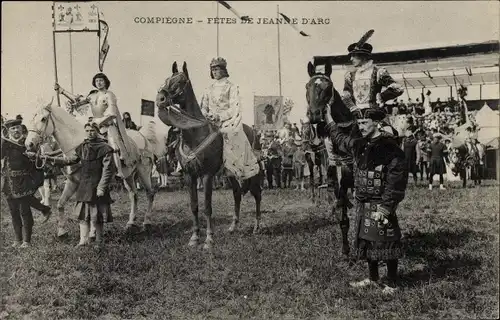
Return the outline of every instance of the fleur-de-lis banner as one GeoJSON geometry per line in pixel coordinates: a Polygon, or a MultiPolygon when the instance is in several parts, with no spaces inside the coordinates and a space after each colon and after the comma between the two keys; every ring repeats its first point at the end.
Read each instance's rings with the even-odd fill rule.
{"type": "Polygon", "coordinates": [[[99,69],[102,73],[105,60],[109,51],[110,45],[109,47],[108,38],[109,28],[108,24],[104,21],[104,17],[102,13],[99,13],[99,33],[98,31],[99,43],[100,47],[99,48],[99,69]]]}
{"type": "Polygon", "coordinates": [[[98,20],[98,7],[94,4],[90,2],[55,2],[53,8],[53,14],[52,14],[54,30],[58,32],[83,31],[99,31],[98,20]]]}

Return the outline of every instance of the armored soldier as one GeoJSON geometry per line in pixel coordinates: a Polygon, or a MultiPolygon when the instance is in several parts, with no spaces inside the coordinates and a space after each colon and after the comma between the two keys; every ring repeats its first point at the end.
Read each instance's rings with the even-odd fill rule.
{"type": "Polygon", "coordinates": [[[82,163],[81,174],[81,180],[76,191],[76,202],[74,212],[80,221],[80,241],[78,246],[86,246],[89,242],[90,222],[94,223],[96,230],[96,240],[97,246],[101,246],[103,241],[103,223],[112,221],[110,192],[109,187],[110,182],[113,175],[113,168],[112,159],[113,149],[102,139],[98,137],[99,128],[96,123],[85,123],[85,130],[88,136],[86,140],[75,149],[75,155],[69,158],[61,157],[46,157],[47,161],[56,166],[66,166],[78,163],[82,163]]]}
{"type": "Polygon", "coordinates": [[[34,164],[25,154],[26,149],[24,146],[25,139],[20,119],[6,121],[4,125],[8,132],[9,138],[2,136],[1,144],[2,158],[4,165],[2,168],[2,178],[3,182],[2,191],[6,195],[8,204],[11,214],[16,239],[13,246],[19,246],[25,248],[30,246],[33,226],[34,223],[31,208],[31,206],[41,211],[45,217],[45,222],[50,217],[51,211],[51,207],[42,205],[34,196],[37,189],[43,184],[44,174],[42,170],[37,170],[34,164]]]}
{"type": "Polygon", "coordinates": [[[98,73],[93,77],[92,84],[97,90],[92,90],[84,100],[82,95],[74,95],[63,89],[56,83],[55,90],[67,97],[70,101],[70,108],[77,110],[89,105],[93,116],[93,121],[99,125],[101,134],[107,134],[108,141],[115,151],[119,151],[119,158],[121,161],[117,161],[118,173],[121,174],[121,162],[128,166],[138,160],[134,158],[134,154],[127,138],[126,129],[117,106],[117,99],[114,93],[109,90],[110,81],[104,73],[98,73]]]}
{"type": "Polygon", "coordinates": [[[201,100],[201,109],[203,114],[211,123],[216,125],[223,134],[224,142],[224,147],[223,151],[225,168],[235,175],[240,181],[249,178],[258,174],[260,169],[257,159],[253,152],[249,141],[243,129],[241,105],[238,86],[228,80],[227,64],[225,59],[221,58],[212,59],[210,66],[211,77],[216,80],[206,90],[201,100]]]}
{"type": "Polygon", "coordinates": [[[327,129],[333,143],[342,151],[351,154],[354,160],[353,166],[356,207],[356,241],[355,246],[358,257],[368,260],[369,278],[359,282],[351,282],[352,287],[364,287],[372,284],[379,283],[378,264],[380,260],[386,260],[388,271],[386,283],[382,283],[384,293],[393,293],[396,285],[398,260],[403,254],[401,239],[401,232],[396,214],[397,205],[404,199],[408,176],[404,153],[395,142],[391,136],[379,130],[378,124],[386,114],[378,108],[368,107],[357,111],[357,121],[362,137],[358,138],[352,137],[349,129],[334,123],[331,114],[331,108],[327,108],[326,120],[328,124],[327,129]]]}

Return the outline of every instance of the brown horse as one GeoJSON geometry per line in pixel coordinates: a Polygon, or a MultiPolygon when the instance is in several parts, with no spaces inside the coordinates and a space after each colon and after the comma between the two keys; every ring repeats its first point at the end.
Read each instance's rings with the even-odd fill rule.
{"type": "MultiPolygon", "coordinates": [[[[323,139],[327,138],[327,133],[325,129],[325,114],[326,108],[330,108],[331,113],[335,122],[344,125],[346,130],[350,130],[353,136],[361,136],[353,117],[348,107],[343,102],[339,93],[334,87],[331,78],[332,69],[330,64],[325,65],[325,74],[316,73],[314,65],[309,61],[308,68],[308,72],[310,79],[306,86],[306,97],[308,104],[307,114],[311,125],[316,124],[318,128],[317,132],[318,136],[323,139]]],[[[353,160],[351,156],[341,153],[337,150],[335,145],[333,145],[333,151],[341,160],[341,166],[328,165],[327,173],[329,182],[337,199],[337,206],[332,208],[332,214],[336,214],[340,225],[343,243],[342,248],[343,254],[347,256],[350,252],[348,239],[349,221],[347,213],[348,209],[352,206],[347,196],[348,189],[354,187],[354,182],[352,164],[353,160]],[[341,173],[341,177],[340,182],[337,177],[337,172],[341,173]],[[335,210],[340,208],[340,212],[335,210]]]]}
{"type": "MultiPolygon", "coordinates": [[[[158,108],[158,117],[167,125],[177,127],[181,131],[175,151],[188,180],[192,211],[194,223],[193,233],[189,242],[190,246],[198,245],[200,235],[200,225],[198,215],[198,199],[197,182],[198,178],[202,178],[204,187],[205,201],[205,214],[207,221],[207,233],[204,248],[210,248],[213,242],[212,193],[214,176],[223,168],[223,138],[217,127],[209,123],[202,114],[190,81],[186,63],[183,64],[182,72],[178,71],[177,63],[175,61],[172,66],[172,75],[166,80],[164,85],[159,89],[156,99],[156,104],[158,108]]],[[[241,199],[248,191],[254,196],[256,203],[256,214],[253,232],[259,232],[261,214],[260,210],[261,196],[260,178],[258,174],[246,180],[241,185],[235,177],[229,177],[233,192],[235,203],[233,218],[229,231],[232,232],[238,227],[241,199]]],[[[248,126],[244,124],[244,131],[250,141],[254,141],[254,131],[248,126]]]]}

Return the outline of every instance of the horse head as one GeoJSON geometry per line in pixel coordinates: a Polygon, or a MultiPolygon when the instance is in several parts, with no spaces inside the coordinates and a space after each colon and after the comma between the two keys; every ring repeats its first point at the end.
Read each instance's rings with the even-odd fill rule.
{"type": "Polygon", "coordinates": [[[330,78],[332,71],[331,65],[328,62],[325,67],[325,74],[317,73],[313,64],[309,61],[308,66],[308,72],[310,79],[306,85],[306,97],[308,104],[307,115],[311,124],[317,124],[325,121],[326,108],[329,107],[332,117],[335,122],[347,122],[353,120],[353,117],[348,107],[344,104],[338,91],[334,88],[332,80],[330,78]]]}
{"type": "Polygon", "coordinates": [[[172,66],[172,74],[159,89],[156,98],[156,104],[158,108],[158,115],[161,121],[170,126],[174,126],[183,129],[187,124],[179,122],[185,122],[185,121],[180,121],[172,111],[175,110],[180,111],[180,113],[184,115],[184,119],[189,116],[195,120],[204,120],[204,119],[194,93],[187,68],[186,62],[183,63],[182,72],[178,71],[177,63],[175,61],[172,66]]]}
{"type": "Polygon", "coordinates": [[[37,150],[42,143],[49,137],[52,136],[55,130],[55,125],[54,121],[52,117],[52,101],[47,105],[41,107],[35,114],[29,126],[28,134],[25,140],[25,145],[28,151],[37,150]]]}

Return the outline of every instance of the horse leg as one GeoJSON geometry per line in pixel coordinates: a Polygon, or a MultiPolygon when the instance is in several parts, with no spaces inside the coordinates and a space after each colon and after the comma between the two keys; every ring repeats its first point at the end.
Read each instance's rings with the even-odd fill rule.
{"type": "Polygon", "coordinates": [[[136,223],[137,217],[136,218],[137,210],[138,194],[136,186],[136,173],[130,175],[125,179],[123,181],[124,185],[128,192],[129,198],[131,202],[131,209],[129,215],[129,219],[126,226],[126,231],[130,231],[136,227],[137,227],[136,223]]]}
{"type": "Polygon", "coordinates": [[[239,225],[240,205],[241,207],[242,192],[241,187],[238,182],[233,176],[229,178],[233,192],[234,202],[235,202],[234,207],[233,220],[229,230],[231,233],[235,231],[239,225]]]}
{"type": "Polygon", "coordinates": [[[462,179],[462,184],[463,188],[466,188],[467,182],[467,173],[466,168],[465,168],[460,171],[460,175],[462,179]]]}
{"type": "Polygon", "coordinates": [[[57,218],[57,234],[58,238],[62,238],[68,235],[68,231],[66,230],[67,222],[67,217],[65,214],[64,209],[65,205],[68,201],[73,195],[75,193],[79,183],[74,182],[67,178],[66,180],[63,191],[58,201],[57,206],[58,213],[57,218]]]}
{"type": "Polygon", "coordinates": [[[146,232],[151,232],[151,218],[155,193],[155,191],[152,185],[151,177],[152,167],[152,161],[148,164],[144,164],[140,163],[137,167],[137,171],[139,180],[142,185],[145,189],[147,195],[148,203],[147,209],[144,217],[143,226],[146,232]]]}
{"type": "Polygon", "coordinates": [[[344,256],[348,256],[350,252],[348,237],[349,227],[349,220],[347,212],[348,212],[348,203],[349,201],[347,193],[349,186],[350,188],[349,182],[350,182],[347,176],[343,175],[340,181],[339,198],[341,202],[341,210],[340,214],[339,225],[341,230],[342,238],[342,252],[344,256]]]}
{"type": "Polygon", "coordinates": [[[306,160],[308,166],[310,175],[309,178],[309,186],[311,193],[311,198],[314,202],[315,198],[315,194],[314,175],[314,164],[310,158],[308,158],[307,161],[306,160]]]}
{"type": "Polygon", "coordinates": [[[204,214],[205,214],[207,225],[206,238],[204,246],[204,249],[211,249],[213,242],[213,227],[212,206],[212,202],[213,180],[213,175],[208,174],[203,177],[204,188],[205,200],[204,198],[205,210],[204,214]]]}
{"type": "Polygon", "coordinates": [[[254,177],[252,177],[250,181],[250,192],[253,196],[255,200],[256,208],[256,214],[254,224],[253,234],[257,234],[260,230],[261,210],[262,189],[261,188],[258,176],[254,177]]]}
{"type": "Polygon", "coordinates": [[[200,230],[198,210],[198,195],[197,184],[198,180],[196,176],[192,175],[189,178],[189,184],[190,200],[191,209],[193,216],[193,232],[188,245],[191,246],[196,246],[199,241],[200,230]]]}

